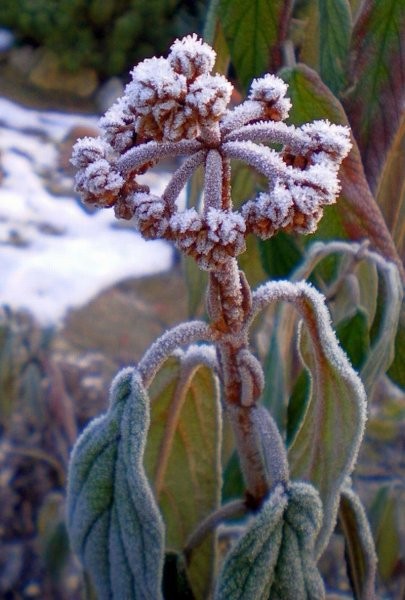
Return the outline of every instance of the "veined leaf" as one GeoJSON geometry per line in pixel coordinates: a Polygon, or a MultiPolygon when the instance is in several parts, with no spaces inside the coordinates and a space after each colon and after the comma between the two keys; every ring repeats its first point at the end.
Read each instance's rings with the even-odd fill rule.
{"type": "Polygon", "coordinates": [[[67,503],[67,522],[71,545],[92,578],[99,600],[108,600],[112,597],[121,598],[161,599],[161,582],[163,563],[164,538],[162,521],[143,469],[143,456],[149,421],[149,401],[137,371],[127,368],[117,376],[112,385],[110,397],[110,407],[107,413],[93,420],[78,439],[73,451],[70,464],[67,503]]]}
{"type": "Polygon", "coordinates": [[[366,0],[362,5],[354,27],[351,47],[350,90],[344,103],[362,155],[366,174],[371,190],[375,194],[387,154],[400,123],[402,117],[405,95],[405,0],[366,0]]]}
{"type": "Polygon", "coordinates": [[[356,600],[375,600],[375,580],[377,559],[370,527],[364,509],[358,496],[352,489],[347,488],[342,491],[339,509],[339,522],[342,528],[345,540],[345,554],[350,580],[356,600]]]}
{"type": "Polygon", "coordinates": [[[300,60],[317,71],[326,85],[337,95],[345,85],[345,71],[347,66],[351,31],[351,10],[348,0],[312,0],[304,5],[297,15],[299,19],[305,22],[304,40],[300,43],[300,60]]]}
{"type": "MultiPolygon", "coordinates": [[[[167,529],[167,547],[181,552],[188,538],[200,521],[219,507],[221,488],[221,414],[217,380],[210,369],[186,355],[168,359],[156,376],[150,388],[151,404],[151,424],[145,456],[145,466],[152,482],[167,529]]],[[[205,542],[193,551],[187,570],[190,584],[197,599],[206,597],[209,589],[215,556],[214,536],[208,536],[205,542]]]]}
{"type": "Polygon", "coordinates": [[[316,566],[314,555],[314,542],[322,520],[322,509],[320,499],[314,488],[310,485],[293,483],[285,491],[282,485],[276,486],[257,515],[249,525],[246,532],[232,549],[226,559],[216,589],[215,600],[295,600],[299,598],[303,600],[316,600],[324,597],[323,583],[316,566]]]}
{"type": "Polygon", "coordinates": [[[289,459],[292,478],[310,481],[319,491],[324,511],[324,519],[316,544],[316,553],[319,557],[328,541],[334,526],[337,512],[340,491],[346,476],[350,474],[354,465],[362,438],[366,416],[366,400],[363,386],[337,342],[328,313],[322,301],[322,296],[306,284],[296,284],[303,287],[303,294],[297,302],[300,314],[306,326],[306,331],[300,330],[300,351],[305,365],[311,375],[312,383],[306,411],[300,427],[289,449],[289,459]]]}
{"type": "Polygon", "coordinates": [[[218,10],[220,19],[230,52],[232,61],[242,85],[246,88],[254,77],[258,77],[269,71],[275,71],[281,66],[281,44],[286,36],[292,4],[291,0],[220,0],[218,10]]]}
{"type": "MultiPolygon", "coordinates": [[[[396,263],[402,274],[403,266],[381,213],[372,195],[365,176],[359,151],[356,142],[352,139],[353,147],[347,158],[343,161],[339,176],[342,188],[341,195],[336,205],[327,207],[323,218],[320,223],[316,234],[307,237],[311,240],[315,239],[342,238],[354,240],[369,239],[372,246],[388,259],[396,263]]],[[[290,114],[291,122],[298,125],[316,119],[327,119],[336,124],[348,125],[347,117],[339,101],[323,83],[317,73],[304,65],[300,64],[293,68],[283,69],[279,75],[289,84],[288,94],[292,101],[293,107],[290,114]]]]}

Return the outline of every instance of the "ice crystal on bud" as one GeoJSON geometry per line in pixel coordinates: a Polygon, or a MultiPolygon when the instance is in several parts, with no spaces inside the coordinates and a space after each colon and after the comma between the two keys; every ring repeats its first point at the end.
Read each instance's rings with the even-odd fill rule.
{"type": "Polygon", "coordinates": [[[214,65],[216,57],[215,51],[207,44],[198,39],[195,33],[186,37],[181,40],[176,40],[171,46],[168,60],[174,71],[183,75],[190,81],[203,74],[210,73],[214,65]]]}
{"type": "Polygon", "coordinates": [[[186,102],[197,114],[201,123],[205,125],[219,120],[224,113],[230,100],[233,87],[223,75],[211,75],[208,74],[199,76],[190,87],[190,90],[186,98],[186,102]]]}
{"type": "Polygon", "coordinates": [[[224,76],[212,73],[215,60],[215,51],[194,34],[173,42],[167,58],[149,58],[135,66],[123,97],[119,99],[100,121],[102,136],[97,139],[86,138],[78,142],[74,149],[72,161],[79,170],[76,177],[76,188],[82,195],[85,202],[104,207],[113,206],[117,217],[129,219],[133,217],[141,233],[147,238],[161,237],[174,242],[180,250],[195,258],[202,269],[221,270],[226,261],[244,251],[246,234],[253,233],[266,240],[280,229],[302,233],[313,233],[323,212],[323,207],[334,202],[339,191],[338,170],[351,145],[348,128],[322,120],[296,127],[284,123],[291,106],[287,94],[287,85],[275,75],[268,74],[253,81],[247,99],[235,108],[228,108],[233,86],[224,76]],[[231,159],[241,160],[267,178],[267,189],[245,203],[239,210],[234,210],[230,185],[231,159]],[[174,173],[161,198],[150,195],[149,190],[137,182],[137,177],[159,161],[171,157],[187,157],[174,173]],[[204,192],[200,208],[180,212],[176,204],[177,197],[200,164],[205,169],[204,192]],[[275,144],[282,148],[278,151],[269,147],[275,144]]]}

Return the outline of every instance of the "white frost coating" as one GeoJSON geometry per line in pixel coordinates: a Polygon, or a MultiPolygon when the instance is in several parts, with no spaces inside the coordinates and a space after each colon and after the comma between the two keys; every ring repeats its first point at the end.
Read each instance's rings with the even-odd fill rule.
{"type": "Polygon", "coordinates": [[[170,220],[170,226],[173,231],[179,233],[194,232],[199,231],[202,227],[202,221],[200,216],[194,208],[191,208],[181,213],[177,213],[172,216],[170,220]]]}
{"type": "Polygon", "coordinates": [[[250,100],[256,100],[268,102],[271,102],[285,97],[288,87],[284,81],[272,74],[267,74],[263,77],[254,79],[251,85],[249,96],[250,100]]]}
{"type": "Polygon", "coordinates": [[[192,34],[180,40],[178,39],[172,44],[168,58],[169,63],[175,71],[184,75],[188,80],[205,73],[210,73],[214,65],[216,57],[216,53],[209,45],[198,39],[196,34],[192,34]]]}
{"type": "Polygon", "coordinates": [[[228,131],[240,128],[250,122],[263,118],[263,105],[257,101],[248,100],[235,107],[232,111],[228,111],[221,121],[221,130],[225,135],[228,131]]]}
{"type": "Polygon", "coordinates": [[[98,195],[105,190],[114,191],[118,191],[124,183],[123,178],[116,172],[112,168],[109,162],[104,159],[99,159],[88,165],[84,172],[82,172],[81,177],[77,178],[77,188],[81,190],[86,189],[91,193],[98,195]]]}
{"type": "Polygon", "coordinates": [[[188,93],[186,97],[186,104],[197,111],[202,121],[209,119],[218,120],[225,112],[231,97],[233,87],[227,79],[221,75],[214,75],[204,74],[197,78],[191,85],[188,93]]]}
{"type": "Polygon", "coordinates": [[[86,137],[78,140],[74,145],[72,155],[70,162],[75,166],[79,168],[85,168],[91,163],[101,159],[105,159],[111,151],[111,147],[100,137],[86,137]]]}
{"type": "Polygon", "coordinates": [[[162,199],[172,205],[173,205],[185,185],[197,167],[204,162],[207,151],[201,150],[190,157],[177,169],[173,175],[162,196],[162,199]]]}
{"type": "Polygon", "coordinates": [[[198,341],[213,341],[213,335],[209,326],[204,321],[189,321],[191,322],[181,324],[167,331],[155,341],[145,354],[139,363],[138,368],[144,387],[148,388],[161,365],[178,347],[194,343],[198,341]]]}
{"type": "Polygon", "coordinates": [[[132,81],[126,87],[125,92],[128,97],[129,104],[135,107],[137,112],[144,115],[149,113],[151,109],[151,104],[157,100],[172,101],[178,100],[185,95],[187,88],[186,78],[182,75],[175,73],[166,59],[153,57],[145,60],[138,64],[132,71],[132,81]]]}
{"type": "Polygon", "coordinates": [[[213,208],[209,208],[207,212],[206,219],[209,230],[209,234],[208,236],[211,241],[218,242],[225,245],[235,242],[240,234],[245,232],[246,228],[244,220],[240,215],[231,212],[227,212],[213,208]]]}
{"type": "Polygon", "coordinates": [[[216,349],[213,345],[205,344],[198,345],[196,344],[192,344],[185,350],[179,349],[176,353],[181,359],[182,363],[188,368],[202,364],[213,370],[214,372],[218,370],[218,365],[216,349]]]}
{"type": "Polygon", "coordinates": [[[350,139],[350,130],[347,126],[336,125],[331,123],[327,120],[319,120],[301,126],[301,130],[308,141],[307,143],[308,149],[319,146],[326,151],[332,153],[337,154],[337,156],[341,161],[348,153],[352,146],[350,139]]]}
{"type": "Polygon", "coordinates": [[[130,149],[117,161],[117,167],[123,175],[141,166],[150,161],[157,160],[170,156],[174,156],[189,155],[202,149],[201,142],[189,140],[184,140],[179,142],[168,142],[160,143],[153,141],[148,142],[130,149]]]}
{"type": "Polygon", "coordinates": [[[204,207],[206,212],[210,206],[211,207],[220,208],[222,199],[222,179],[223,173],[222,162],[222,158],[217,150],[210,150],[207,155],[205,165],[204,192],[204,207]]]}
{"type": "Polygon", "coordinates": [[[103,133],[105,138],[112,146],[119,153],[125,152],[128,148],[132,146],[134,142],[134,134],[136,127],[136,116],[130,112],[128,105],[128,98],[124,96],[117,100],[99,121],[99,126],[103,133]]]}
{"type": "Polygon", "coordinates": [[[286,165],[278,154],[278,153],[268,147],[255,144],[249,141],[242,142],[225,142],[222,146],[224,153],[228,158],[239,159],[253,167],[268,178],[276,176],[287,178],[288,173],[291,168],[286,165]]]}

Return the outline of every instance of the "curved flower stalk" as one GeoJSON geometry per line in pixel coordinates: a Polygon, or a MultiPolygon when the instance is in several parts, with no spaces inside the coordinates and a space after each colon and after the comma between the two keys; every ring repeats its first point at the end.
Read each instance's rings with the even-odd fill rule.
{"type": "MultiPolygon", "coordinates": [[[[240,598],[239,590],[232,587],[233,574],[242,563],[251,591],[243,599],[295,597],[302,591],[302,598],[321,598],[325,592],[315,564],[333,529],[343,479],[351,472],[357,453],[365,419],[363,387],[336,343],[321,296],[304,283],[270,282],[252,294],[249,284],[238,267],[237,256],[244,251],[246,235],[252,233],[265,240],[281,230],[308,234],[314,231],[326,205],[335,202],[339,190],[338,169],[351,147],[349,129],[322,120],[296,127],[284,123],[291,106],[285,82],[270,74],[253,81],[247,99],[235,108],[229,108],[232,86],[223,75],[212,74],[216,52],[194,35],[174,42],[167,57],[147,59],[134,68],[124,94],[100,121],[102,136],[77,141],[71,162],[78,168],[75,184],[85,203],[104,208],[114,207],[117,218],[133,219],[144,238],[172,240],[180,251],[194,258],[201,269],[208,271],[207,312],[210,322],[196,321],[184,323],[163,334],[145,354],[137,369],[143,387],[148,389],[164,362],[179,346],[208,341],[212,347],[194,347],[193,362],[208,365],[221,383],[222,411],[231,424],[246,487],[245,499],[220,508],[187,533],[184,543],[188,559],[211,529],[233,514],[261,510],[256,520],[230,555],[217,590],[217,598],[240,598]],[[276,299],[295,303],[308,328],[309,337],[301,336],[301,354],[314,382],[308,407],[289,456],[275,421],[260,402],[264,387],[264,371],[249,347],[249,330],[255,313],[276,299]],[[233,160],[243,161],[266,178],[265,189],[236,209],[232,202],[231,169],[233,160]],[[153,195],[138,177],[168,156],[183,159],[161,196],[153,195]],[[199,166],[204,170],[204,192],[200,206],[181,210],[176,200],[189,179],[199,166]],[[251,539],[264,521],[268,531],[257,546],[259,580],[249,579],[251,539]],[[321,428],[318,424],[325,414],[339,418],[337,435],[332,435],[322,461],[322,435],[333,425],[329,416],[321,428]],[[292,564],[300,565],[301,583],[292,582],[288,572],[292,564]],[[334,471],[326,463],[337,454],[342,457],[334,471]],[[290,482],[290,475],[309,481],[308,486],[290,482]],[[350,438],[339,435],[347,423],[350,438]],[[302,509],[309,524],[300,522],[302,509]]],[[[171,432],[161,432],[164,440],[173,440],[178,410],[171,410],[171,432]]]]}

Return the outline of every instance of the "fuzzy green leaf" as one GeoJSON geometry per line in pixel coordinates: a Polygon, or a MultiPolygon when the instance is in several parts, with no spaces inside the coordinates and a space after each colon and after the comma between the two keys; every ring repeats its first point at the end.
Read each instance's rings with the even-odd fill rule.
{"type": "MultiPolygon", "coordinates": [[[[343,162],[339,174],[342,188],[341,195],[336,205],[327,207],[324,216],[321,220],[316,234],[307,237],[308,241],[316,239],[345,239],[358,240],[369,239],[372,246],[388,259],[396,263],[401,271],[402,264],[383,217],[372,195],[365,176],[359,150],[353,138],[353,147],[348,156],[343,162]]],[[[292,101],[292,109],[290,115],[290,122],[299,125],[315,119],[327,119],[336,124],[348,125],[348,121],[344,111],[339,101],[325,85],[316,72],[302,64],[295,65],[295,67],[281,70],[280,75],[289,85],[288,94],[292,101]]]]}
{"type": "Polygon", "coordinates": [[[281,231],[276,235],[268,240],[259,242],[260,254],[263,267],[267,274],[272,279],[288,279],[290,275],[302,258],[302,254],[293,236],[281,231]]]}
{"type": "MultiPolygon", "coordinates": [[[[169,358],[158,373],[150,388],[151,406],[151,424],[145,456],[145,466],[150,477],[165,521],[167,534],[167,547],[181,552],[188,538],[200,521],[219,507],[221,488],[221,462],[220,457],[221,435],[221,413],[217,380],[211,370],[198,362],[198,354],[195,362],[189,350],[185,355],[169,358]]],[[[197,599],[207,597],[215,556],[214,537],[209,535],[205,542],[194,550],[187,568],[190,584],[197,599]]]]}
{"type": "Polygon", "coordinates": [[[90,574],[99,599],[122,598],[161,598],[161,580],[163,564],[164,535],[161,518],[144,472],[142,461],[149,422],[149,400],[136,370],[126,369],[117,376],[112,385],[110,396],[110,407],[107,413],[93,420],[78,439],[71,456],[67,502],[67,523],[72,548],[90,574]]]}
{"type": "Polygon", "coordinates": [[[347,113],[362,155],[366,174],[371,190],[375,194],[389,148],[398,129],[403,113],[403,105],[405,98],[405,0],[365,0],[362,5],[354,27],[351,48],[351,65],[349,79],[349,92],[345,101],[347,113]]]}
{"type": "Polygon", "coordinates": [[[351,366],[346,356],[339,346],[326,309],[319,294],[310,288],[300,302],[299,311],[306,326],[305,330],[301,328],[300,343],[300,352],[312,380],[306,411],[302,423],[289,449],[289,456],[292,478],[310,481],[319,491],[324,511],[324,521],[316,543],[317,556],[319,556],[327,543],[334,526],[337,512],[340,491],[346,477],[352,471],[362,438],[366,416],[366,401],[364,389],[359,378],[351,366]]]}
{"type": "Polygon", "coordinates": [[[218,10],[220,19],[230,52],[232,61],[242,85],[246,88],[252,79],[262,75],[268,71],[275,71],[281,66],[281,45],[286,36],[292,4],[291,0],[220,0],[218,10]]]}
{"type": "Polygon", "coordinates": [[[339,509],[339,522],[342,528],[345,540],[345,554],[349,576],[353,589],[355,600],[373,600],[375,597],[375,580],[377,559],[369,523],[363,507],[358,496],[352,489],[347,488],[342,491],[339,509]]]}
{"type": "Polygon", "coordinates": [[[303,600],[318,600],[324,597],[323,583],[316,566],[314,558],[314,542],[322,520],[322,509],[318,494],[311,485],[294,483],[289,486],[286,493],[282,485],[277,486],[266,501],[257,516],[253,519],[244,535],[232,549],[227,557],[219,579],[214,600],[295,600],[299,598],[303,600]]]}

